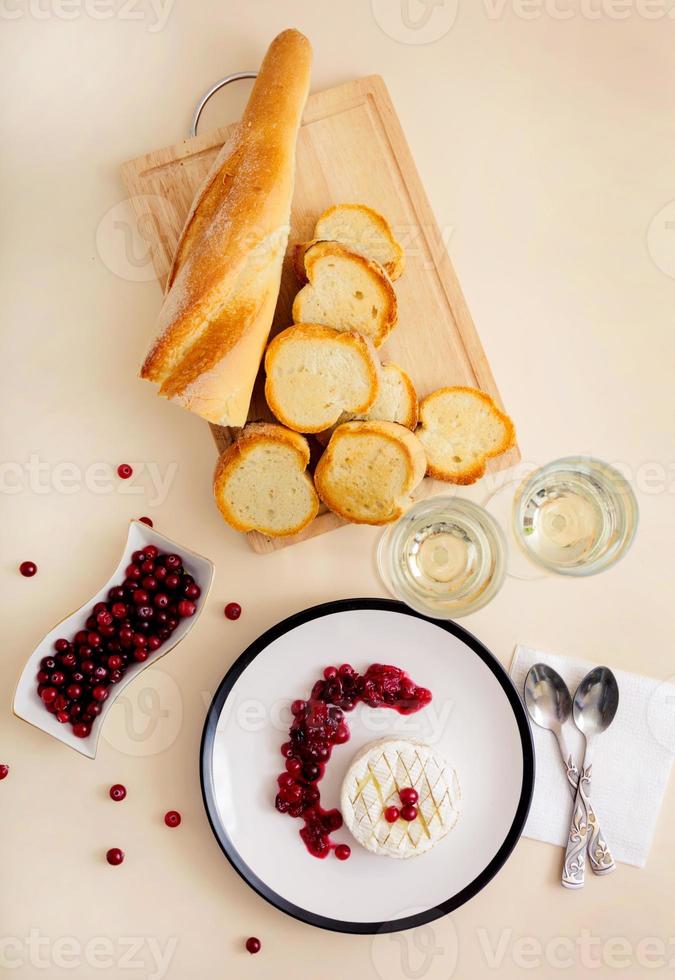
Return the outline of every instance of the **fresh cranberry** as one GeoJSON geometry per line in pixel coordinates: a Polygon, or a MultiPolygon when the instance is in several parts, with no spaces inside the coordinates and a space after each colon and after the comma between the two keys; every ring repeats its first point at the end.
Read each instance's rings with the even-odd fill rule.
{"type": "Polygon", "coordinates": [[[133,602],[136,606],[141,605],[147,604],[150,600],[149,594],[146,590],[139,588],[134,593],[133,598],[133,602]]]}
{"type": "Polygon", "coordinates": [[[110,787],[109,794],[111,799],[117,802],[124,800],[126,796],[127,792],[125,786],[122,784],[115,784],[110,787]]]}
{"type": "Polygon", "coordinates": [[[54,647],[57,653],[62,653],[69,650],[71,646],[70,642],[64,638],[59,638],[54,642],[54,647]]]}
{"type": "Polygon", "coordinates": [[[102,685],[96,685],[91,692],[93,696],[96,701],[101,702],[106,700],[108,696],[108,692],[106,688],[102,685]]]}
{"type": "Polygon", "coordinates": [[[152,528],[154,526],[153,522],[150,517],[144,516],[137,519],[141,522],[152,528]]]}
{"type": "Polygon", "coordinates": [[[110,611],[105,610],[98,613],[96,618],[99,626],[107,627],[111,625],[113,621],[113,617],[110,611]]]}
{"type": "Polygon", "coordinates": [[[55,669],[56,665],[56,660],[52,657],[43,657],[40,663],[41,669],[50,672],[55,669]]]}
{"type": "Polygon", "coordinates": [[[135,661],[139,662],[143,662],[147,660],[149,655],[147,650],[137,647],[134,652],[133,656],[135,661]]]}
{"type": "Polygon", "coordinates": [[[68,696],[71,700],[77,701],[82,697],[83,689],[81,685],[77,683],[72,683],[67,687],[66,692],[68,696]]]}
{"type": "Polygon", "coordinates": [[[43,689],[41,695],[42,699],[45,704],[51,704],[55,700],[58,695],[58,692],[56,688],[51,686],[43,689]]]}
{"type": "Polygon", "coordinates": [[[37,570],[37,566],[34,562],[30,561],[23,561],[19,566],[19,570],[21,575],[25,577],[32,577],[36,574],[37,570]]]}
{"type": "Polygon", "coordinates": [[[164,593],[157,593],[154,597],[154,604],[158,609],[163,610],[167,608],[170,604],[170,600],[169,596],[164,593]]]}
{"type": "Polygon", "coordinates": [[[136,611],[137,617],[141,620],[148,620],[154,617],[154,611],[151,605],[139,605],[136,611]]]}
{"type": "Polygon", "coordinates": [[[154,575],[146,575],[141,581],[141,588],[149,592],[155,592],[158,586],[158,581],[154,575]]]}
{"type": "Polygon", "coordinates": [[[142,648],[147,645],[147,639],[142,633],[136,632],[133,635],[133,645],[137,647],[142,648]]]}
{"type": "Polygon", "coordinates": [[[48,672],[41,669],[37,674],[37,678],[38,684],[44,686],[48,681],[50,676],[48,672]]]}
{"type": "Polygon", "coordinates": [[[80,662],[80,669],[83,674],[91,674],[95,671],[95,665],[92,659],[85,659],[80,662]]]}
{"type": "Polygon", "coordinates": [[[159,581],[163,581],[166,577],[168,573],[166,568],[162,565],[157,565],[154,572],[154,577],[159,581]]]}
{"type": "Polygon", "coordinates": [[[73,727],[73,734],[77,737],[83,738],[88,736],[90,733],[90,724],[83,722],[77,722],[73,727]]]}
{"type": "Polygon", "coordinates": [[[351,849],[348,845],[344,844],[339,844],[335,849],[335,856],[338,860],[343,861],[347,860],[351,855],[351,849]]]}
{"type": "Polygon", "coordinates": [[[297,699],[292,702],[291,707],[291,713],[295,716],[299,716],[306,710],[307,706],[307,702],[303,700],[297,699]]]}
{"type": "Polygon", "coordinates": [[[63,672],[59,671],[54,671],[50,677],[50,681],[53,686],[58,687],[62,686],[65,682],[65,676],[63,672]]]}
{"type": "Polygon", "coordinates": [[[190,600],[185,599],[178,602],[178,612],[181,617],[189,617],[194,615],[196,611],[196,604],[190,600]]]}
{"type": "Polygon", "coordinates": [[[94,700],[86,706],[85,714],[92,719],[100,715],[102,709],[101,705],[98,701],[94,700]]]}
{"type": "Polygon", "coordinates": [[[102,640],[100,634],[93,631],[88,633],[87,638],[87,644],[93,648],[96,648],[101,645],[102,640]]]}
{"type": "Polygon", "coordinates": [[[401,808],[400,814],[402,819],[409,822],[413,821],[417,818],[418,812],[416,807],[412,805],[406,805],[401,808]]]}
{"type": "Polygon", "coordinates": [[[186,598],[191,600],[195,600],[199,598],[201,594],[201,589],[195,583],[190,583],[185,586],[184,590],[184,594],[186,598]]]}
{"type": "Polygon", "coordinates": [[[69,650],[59,655],[59,663],[64,667],[69,669],[73,667],[76,663],[76,656],[72,650],[69,650]]]}
{"type": "Polygon", "coordinates": [[[245,947],[246,949],[251,955],[256,954],[261,950],[261,943],[259,939],[255,937],[250,937],[246,940],[245,947]]]}
{"type": "Polygon", "coordinates": [[[106,854],[106,860],[110,865],[117,866],[123,862],[125,856],[123,851],[118,848],[110,848],[106,854]]]}
{"type": "Polygon", "coordinates": [[[123,587],[118,586],[110,589],[108,593],[108,599],[113,602],[121,601],[124,597],[124,591],[123,587]]]}
{"type": "Polygon", "coordinates": [[[399,796],[403,805],[412,805],[416,804],[419,798],[418,792],[413,787],[404,787],[399,792],[399,796]]]}
{"type": "Polygon", "coordinates": [[[395,823],[399,819],[400,813],[399,809],[395,806],[390,806],[384,809],[384,816],[386,821],[391,824],[395,823]]]}
{"type": "Polygon", "coordinates": [[[140,579],[142,577],[142,573],[140,567],[136,564],[132,563],[126,567],[125,572],[126,578],[132,581],[140,579]]]}
{"type": "Polygon", "coordinates": [[[107,662],[108,666],[111,670],[115,670],[119,668],[122,664],[122,658],[119,654],[114,654],[109,656],[107,662]]]}
{"type": "Polygon", "coordinates": [[[123,463],[118,466],[117,471],[119,477],[124,480],[128,479],[132,476],[133,472],[132,468],[129,464],[123,463]]]}
{"type": "Polygon", "coordinates": [[[240,604],[235,602],[229,602],[225,607],[224,611],[226,618],[233,621],[238,619],[241,615],[242,610],[240,604]]]}
{"type": "Polygon", "coordinates": [[[8,776],[9,772],[9,766],[5,764],[0,764],[0,780],[4,779],[8,776]]]}
{"type": "Polygon", "coordinates": [[[166,813],[164,817],[165,824],[169,827],[174,828],[180,825],[182,819],[180,813],[174,810],[171,810],[166,813]]]}
{"type": "Polygon", "coordinates": [[[159,648],[161,644],[161,640],[159,636],[153,635],[148,636],[147,644],[148,650],[153,651],[159,648]]]}
{"type": "Polygon", "coordinates": [[[121,679],[123,675],[122,669],[115,669],[110,672],[109,679],[109,684],[114,684],[118,683],[121,679]]]}
{"type": "MultiPolygon", "coordinates": [[[[146,545],[144,549],[145,558],[147,559],[156,560],[159,555],[159,549],[154,545],[146,545]]],[[[178,561],[180,565],[181,560],[179,557],[178,561]]]]}
{"type": "Polygon", "coordinates": [[[102,681],[106,680],[108,676],[109,672],[107,668],[101,664],[98,664],[95,668],[93,672],[93,676],[95,680],[102,681]]]}
{"type": "Polygon", "coordinates": [[[176,573],[170,572],[166,577],[164,581],[165,587],[171,591],[177,589],[180,584],[180,578],[176,573]]]}
{"type": "Polygon", "coordinates": [[[326,667],[323,673],[324,678],[329,681],[335,680],[338,676],[338,670],[334,666],[326,667]]]}

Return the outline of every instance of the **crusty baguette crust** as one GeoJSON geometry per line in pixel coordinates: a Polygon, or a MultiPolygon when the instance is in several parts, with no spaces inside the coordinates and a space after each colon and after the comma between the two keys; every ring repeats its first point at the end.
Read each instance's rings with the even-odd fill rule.
{"type": "Polygon", "coordinates": [[[500,444],[486,454],[473,465],[458,473],[451,472],[436,465],[427,457],[427,476],[457,485],[470,485],[476,482],[485,475],[488,461],[512,448],[515,443],[516,437],[515,427],[512,419],[498,407],[490,396],[481,390],[466,386],[446,386],[435,391],[426,396],[419,404],[419,423],[418,432],[425,427],[425,408],[436,398],[445,394],[457,392],[467,392],[483,401],[500,420],[505,428],[504,438],[500,444]]]}
{"type": "MultiPolygon", "coordinates": [[[[344,203],[331,206],[321,214],[315,225],[314,238],[320,240],[326,240],[331,237],[324,226],[336,213],[353,211],[367,214],[370,220],[379,230],[383,238],[387,240],[395,254],[394,259],[381,264],[393,282],[403,274],[405,266],[405,252],[396,238],[388,221],[381,213],[366,205],[359,203],[344,203]]],[[[362,254],[368,255],[368,251],[365,247],[362,254]]]]}
{"type": "Polygon", "coordinates": [[[253,385],[274,312],[287,238],[294,179],[296,138],[309,85],[311,54],[309,42],[299,31],[284,31],[272,42],[261,67],[242,121],[220,152],[190,211],[177,248],[158,325],[158,335],[141,369],[141,377],[159,383],[161,393],[213,422],[243,426],[253,385]]]}
{"type": "MultiPolygon", "coordinates": [[[[323,421],[314,425],[304,424],[300,429],[278,397],[278,391],[273,376],[274,363],[278,358],[284,346],[291,344],[297,339],[316,341],[318,345],[327,342],[354,348],[362,358],[369,381],[369,388],[365,399],[359,406],[353,408],[354,414],[366,412],[376,400],[379,389],[378,361],[371,340],[354,331],[342,331],[316,324],[297,324],[285,329],[275,336],[268,346],[264,363],[266,375],[265,388],[265,395],[268,406],[280,423],[290,429],[312,434],[325,430],[323,421]]],[[[339,409],[335,421],[339,417],[339,409]]]]}
{"type": "Polygon", "coordinates": [[[246,457],[256,445],[273,442],[286,444],[298,454],[298,469],[305,471],[310,461],[310,449],[307,440],[301,435],[276,424],[261,422],[248,424],[242,431],[237,440],[222,453],[217,462],[213,482],[213,491],[217,505],[224,519],[235,529],[242,532],[256,530],[273,537],[283,537],[298,533],[311,523],[318,513],[319,501],[310,475],[304,471],[303,477],[312,491],[315,503],[302,522],[282,532],[263,526],[254,527],[250,524],[243,523],[227,505],[224,494],[224,490],[229,476],[238,463],[246,457]]]}
{"type": "Polygon", "coordinates": [[[379,334],[371,339],[378,348],[398,322],[398,305],[396,293],[389,277],[380,264],[349,249],[337,242],[316,240],[305,249],[303,258],[308,284],[296,294],[292,309],[292,318],[295,323],[303,322],[302,304],[304,299],[303,294],[306,289],[314,289],[313,280],[315,267],[322,258],[330,255],[344,259],[359,265],[377,279],[386,297],[384,320],[379,334]]]}
{"type": "Polygon", "coordinates": [[[397,423],[382,421],[354,421],[342,424],[335,429],[330,441],[315,470],[314,481],[319,496],[325,505],[344,520],[351,523],[381,526],[397,520],[408,508],[411,502],[409,496],[424,478],[426,466],[426,458],[422,447],[414,433],[397,423]],[[396,445],[407,460],[409,477],[402,496],[391,502],[391,509],[387,515],[379,519],[369,516],[359,517],[346,509],[343,502],[332,490],[329,477],[330,468],[333,464],[336,447],[340,441],[346,438],[356,439],[361,434],[369,435],[376,434],[381,438],[396,445]]]}

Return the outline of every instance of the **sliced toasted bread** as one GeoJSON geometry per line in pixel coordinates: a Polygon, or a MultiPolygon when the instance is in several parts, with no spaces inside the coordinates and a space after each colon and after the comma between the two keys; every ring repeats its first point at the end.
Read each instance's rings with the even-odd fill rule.
{"type": "Polygon", "coordinates": [[[295,272],[301,282],[306,281],[303,257],[307,247],[319,240],[331,240],[339,242],[351,250],[378,262],[384,269],[392,281],[400,277],[404,271],[405,261],[403,248],[395,237],[387,220],[376,211],[363,204],[340,204],[327,209],[319,218],[316,224],[312,242],[298,244],[294,247],[293,258],[295,272]]]}
{"type": "Polygon", "coordinates": [[[338,243],[319,241],[306,250],[304,260],[308,283],[296,295],[292,311],[294,322],[322,324],[343,331],[356,331],[370,338],[376,346],[380,345],[395,325],[398,317],[396,295],[388,276],[379,264],[346,248],[338,243]]]}
{"type": "Polygon", "coordinates": [[[472,484],[484,475],[488,459],[499,455],[509,449],[515,443],[515,430],[512,420],[498,408],[490,396],[477,389],[459,386],[442,388],[425,397],[420,404],[420,425],[416,431],[427,455],[427,475],[456,484],[472,484]]]}
{"type": "Polygon", "coordinates": [[[334,424],[344,411],[357,414],[369,410],[379,394],[379,365],[372,343],[360,333],[342,332],[329,327],[307,323],[290,327],[278,334],[270,344],[265,355],[265,394],[270,409],[279,421],[297,432],[312,433],[324,430],[334,424]]]}
{"type": "Polygon", "coordinates": [[[296,533],[309,524],[317,514],[319,503],[311,478],[306,471],[310,456],[309,445],[304,437],[281,426],[269,423],[250,423],[242,431],[236,442],[225,450],[218,461],[214,477],[214,493],[217,505],[226,521],[239,531],[256,530],[271,536],[284,536],[296,533]]]}
{"type": "MultiPolygon", "coordinates": [[[[380,371],[380,384],[378,397],[368,412],[357,415],[343,414],[337,424],[353,420],[379,420],[396,422],[412,430],[416,427],[418,420],[418,398],[413,383],[405,371],[393,362],[381,364],[380,371]]],[[[324,445],[328,443],[333,430],[318,433],[318,440],[324,445]]]]}
{"type": "Polygon", "coordinates": [[[331,510],[347,521],[366,524],[383,525],[395,520],[411,505],[411,494],[425,476],[426,460],[421,443],[410,430],[396,423],[384,421],[353,421],[337,426],[315,472],[315,484],[320,497],[331,510]]]}

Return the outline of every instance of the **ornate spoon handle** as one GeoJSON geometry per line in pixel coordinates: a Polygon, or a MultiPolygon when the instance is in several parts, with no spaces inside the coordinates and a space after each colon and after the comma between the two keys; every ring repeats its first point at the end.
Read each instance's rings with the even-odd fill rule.
{"type": "Polygon", "coordinates": [[[573,813],[564,860],[562,875],[562,885],[567,888],[574,889],[583,887],[585,874],[585,852],[587,841],[588,828],[585,805],[581,793],[581,786],[586,776],[586,770],[584,769],[575,794],[573,813]]]}
{"type": "MultiPolygon", "coordinates": [[[[612,856],[594,810],[588,797],[584,795],[584,787],[581,788],[587,813],[589,829],[587,848],[589,861],[594,874],[601,875],[611,873],[616,867],[612,856]]],[[[573,798],[575,798],[579,780],[578,770],[570,754],[565,761],[566,774],[573,798]]]]}
{"type": "Polygon", "coordinates": [[[616,868],[612,854],[601,830],[590,800],[590,785],[592,765],[591,763],[584,771],[579,788],[586,811],[588,831],[588,840],[587,844],[589,860],[596,874],[603,875],[613,872],[616,868]]]}

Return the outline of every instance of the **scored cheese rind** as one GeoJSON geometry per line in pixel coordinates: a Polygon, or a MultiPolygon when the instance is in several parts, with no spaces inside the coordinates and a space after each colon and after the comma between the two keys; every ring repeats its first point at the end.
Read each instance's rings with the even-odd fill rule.
{"type": "Polygon", "coordinates": [[[341,797],[341,808],[344,824],[360,844],[373,853],[400,859],[408,858],[427,853],[454,827],[459,817],[461,793],[457,774],[432,747],[423,742],[403,738],[385,739],[371,743],[355,756],[343,781],[341,797]],[[404,787],[413,787],[419,794],[417,819],[409,822],[400,819],[391,825],[384,817],[384,810],[391,806],[401,807],[399,792],[404,787]]]}

